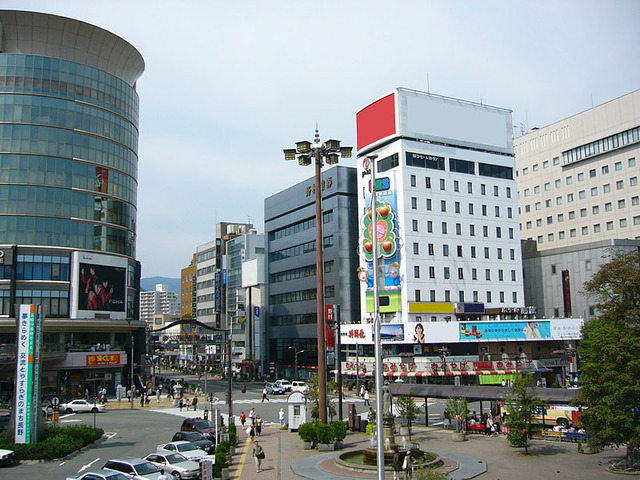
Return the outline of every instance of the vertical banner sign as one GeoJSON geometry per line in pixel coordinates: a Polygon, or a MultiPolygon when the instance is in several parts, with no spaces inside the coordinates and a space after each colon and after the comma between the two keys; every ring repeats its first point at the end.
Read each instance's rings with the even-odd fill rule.
{"type": "Polygon", "coordinates": [[[35,318],[36,305],[20,305],[18,327],[17,365],[15,393],[16,402],[14,442],[18,444],[29,444],[33,442],[31,434],[31,417],[34,410],[32,402],[33,398],[33,373],[35,318]]]}
{"type": "Polygon", "coordinates": [[[335,305],[327,304],[325,306],[325,329],[326,347],[334,347],[334,332],[331,327],[336,321],[336,316],[335,305]]]}
{"type": "Polygon", "coordinates": [[[564,317],[568,318],[572,317],[572,310],[570,288],[570,283],[569,270],[562,270],[562,292],[564,308],[564,317]]]}
{"type": "MultiPolygon", "coordinates": [[[[34,412],[41,412],[40,396],[41,386],[41,356],[44,318],[44,312],[42,304],[37,304],[35,310],[34,352],[33,359],[33,381],[32,404],[34,412]]],[[[36,443],[39,437],[39,416],[36,414],[31,417],[33,437],[31,442],[36,443]]]]}

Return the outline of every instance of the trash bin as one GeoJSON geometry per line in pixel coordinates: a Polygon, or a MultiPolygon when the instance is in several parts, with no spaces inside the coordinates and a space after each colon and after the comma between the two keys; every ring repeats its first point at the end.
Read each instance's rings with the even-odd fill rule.
{"type": "Polygon", "coordinates": [[[241,387],[241,391],[242,393],[246,393],[246,384],[242,384],[241,387]]]}

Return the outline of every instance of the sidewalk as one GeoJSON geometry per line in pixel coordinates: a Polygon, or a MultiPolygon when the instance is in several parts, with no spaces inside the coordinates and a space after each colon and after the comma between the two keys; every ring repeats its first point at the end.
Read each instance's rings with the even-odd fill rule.
{"type": "MultiPolygon", "coordinates": [[[[412,441],[420,443],[420,448],[440,455],[448,466],[452,480],[476,478],[483,480],[537,480],[541,478],[593,480],[600,480],[612,476],[604,468],[614,460],[620,458],[625,454],[609,448],[598,454],[588,455],[578,453],[576,444],[534,440],[530,447],[530,455],[524,455],[523,449],[509,447],[505,436],[468,435],[466,442],[453,442],[450,431],[437,428],[415,427],[412,441]]],[[[304,449],[297,433],[279,429],[279,425],[271,425],[264,429],[261,437],[256,437],[265,450],[266,458],[262,463],[262,471],[257,474],[246,434],[239,431],[239,445],[230,468],[230,479],[249,480],[289,480],[306,478],[314,480],[365,479],[375,479],[376,475],[346,471],[335,466],[334,457],[349,450],[365,448],[369,443],[368,435],[349,432],[342,450],[327,453],[304,449]]],[[[387,471],[386,478],[393,479],[393,474],[387,471]]]]}

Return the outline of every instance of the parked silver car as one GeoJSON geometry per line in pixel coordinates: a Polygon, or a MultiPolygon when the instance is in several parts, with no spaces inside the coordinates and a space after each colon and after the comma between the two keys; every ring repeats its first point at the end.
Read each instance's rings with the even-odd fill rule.
{"type": "Polygon", "coordinates": [[[266,383],[265,386],[266,392],[267,394],[276,395],[281,395],[285,393],[285,392],[284,388],[274,383],[266,383]]]}
{"type": "Polygon", "coordinates": [[[123,473],[131,480],[157,480],[161,473],[157,466],[141,458],[135,457],[122,457],[108,460],[103,467],[104,470],[111,470],[123,473]]]}
{"type": "Polygon", "coordinates": [[[74,476],[67,477],[67,480],[131,480],[131,477],[122,473],[116,471],[106,470],[97,470],[95,471],[88,471],[78,475],[74,476]]]}
{"type": "Polygon", "coordinates": [[[198,461],[200,458],[208,456],[207,452],[199,448],[193,443],[185,441],[176,441],[157,445],[157,453],[179,453],[190,460],[198,461]]]}
{"type": "Polygon", "coordinates": [[[199,475],[200,466],[198,462],[189,460],[181,454],[177,453],[167,453],[157,452],[145,456],[144,459],[152,463],[158,467],[165,470],[165,472],[173,476],[176,480],[185,479],[197,479],[199,475]]]}

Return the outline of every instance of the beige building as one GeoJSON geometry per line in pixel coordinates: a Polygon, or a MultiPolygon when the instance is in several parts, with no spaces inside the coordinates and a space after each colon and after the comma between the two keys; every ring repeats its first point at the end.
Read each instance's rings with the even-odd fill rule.
{"type": "Polygon", "coordinates": [[[539,317],[581,317],[587,320],[596,316],[595,299],[582,295],[583,286],[606,260],[611,250],[628,251],[640,247],[640,188],[638,184],[640,148],[640,89],[543,128],[538,128],[514,140],[519,200],[521,237],[524,241],[523,261],[526,304],[536,306],[539,317]]]}
{"type": "Polygon", "coordinates": [[[616,239],[636,239],[640,237],[640,193],[638,160],[640,156],[640,89],[545,127],[536,129],[514,140],[514,151],[516,158],[521,230],[522,240],[536,240],[538,250],[580,245],[589,242],[616,239]]]}

